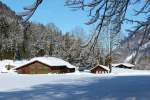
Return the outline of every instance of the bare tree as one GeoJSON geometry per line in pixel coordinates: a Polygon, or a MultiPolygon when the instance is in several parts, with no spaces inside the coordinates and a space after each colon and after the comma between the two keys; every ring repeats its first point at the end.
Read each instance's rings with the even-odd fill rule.
{"type": "MultiPolygon", "coordinates": [[[[126,21],[129,22],[136,23],[137,26],[136,26],[134,30],[130,30],[133,34],[143,28],[146,30],[147,30],[147,27],[150,26],[150,16],[149,18],[150,12],[150,0],[143,1],[141,0],[67,0],[66,3],[66,5],[75,10],[77,10],[79,9],[88,11],[88,14],[90,18],[88,22],[86,23],[87,25],[96,24],[96,29],[95,27],[96,32],[85,46],[92,44],[90,50],[90,51],[95,49],[94,48],[97,42],[99,37],[101,34],[103,29],[108,26],[109,27],[113,24],[113,30],[110,30],[110,40],[111,38],[109,45],[109,60],[111,60],[111,55],[113,43],[112,45],[114,34],[118,34],[120,32],[122,24],[126,21]],[[130,6],[134,6],[142,1],[143,4],[139,10],[135,9],[134,10],[134,14],[135,16],[139,16],[142,14],[143,14],[147,15],[147,19],[145,21],[139,20],[133,20],[129,18],[128,19],[126,15],[128,12],[128,10],[130,6]]],[[[142,45],[144,38],[147,31],[145,31],[145,33],[144,33],[138,48],[140,48],[142,45]]],[[[137,55],[138,55],[139,49],[137,49],[134,59],[136,59],[137,55]]],[[[109,65],[109,66],[111,70],[111,65],[109,65]]]]}
{"type": "MultiPolygon", "coordinates": [[[[130,0],[67,0],[66,3],[66,5],[74,9],[80,9],[85,10],[86,8],[89,12],[89,14],[88,14],[90,18],[88,22],[85,24],[89,25],[92,24],[96,24],[96,29],[97,31],[93,38],[94,39],[93,44],[91,47],[91,48],[95,47],[97,41],[104,26],[109,25],[112,21],[116,21],[116,30],[119,30],[116,32],[119,32],[121,28],[121,23],[124,21],[128,5],[130,0]]],[[[91,42],[90,40],[89,42],[91,42]]]]}
{"type": "Polygon", "coordinates": [[[24,21],[22,22],[25,22],[29,20],[34,13],[38,7],[42,2],[44,0],[36,0],[33,4],[27,7],[24,7],[24,9],[25,11],[18,14],[19,16],[24,17],[25,17],[24,21]]]}

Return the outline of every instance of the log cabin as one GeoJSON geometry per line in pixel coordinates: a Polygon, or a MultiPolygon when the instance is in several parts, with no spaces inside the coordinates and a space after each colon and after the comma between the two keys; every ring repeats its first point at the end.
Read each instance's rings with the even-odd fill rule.
{"type": "Polygon", "coordinates": [[[14,68],[14,71],[15,69],[17,73],[22,74],[41,74],[56,73],[68,73],[75,72],[75,67],[69,63],[61,59],[60,59],[53,57],[38,57],[36,58],[31,60],[25,64],[21,66],[14,68]]]}
{"type": "Polygon", "coordinates": [[[91,68],[90,71],[92,73],[100,74],[104,73],[108,73],[109,72],[109,68],[106,66],[98,64],[99,65],[95,65],[97,66],[91,68]]]}
{"type": "Polygon", "coordinates": [[[133,64],[127,63],[120,63],[116,64],[112,64],[113,67],[122,68],[131,69],[135,66],[133,64]]]}

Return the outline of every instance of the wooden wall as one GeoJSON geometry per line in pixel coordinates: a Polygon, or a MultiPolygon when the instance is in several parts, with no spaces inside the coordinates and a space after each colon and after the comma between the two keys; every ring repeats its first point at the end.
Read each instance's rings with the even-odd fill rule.
{"type": "Polygon", "coordinates": [[[65,73],[74,72],[75,71],[74,67],[73,69],[70,69],[65,66],[49,66],[45,64],[38,62],[33,62],[33,63],[26,65],[17,69],[17,72],[20,74],[40,74],[55,73],[65,73]]]}
{"type": "Polygon", "coordinates": [[[92,72],[90,73],[97,73],[101,74],[104,73],[108,73],[108,71],[100,67],[96,67],[90,71],[92,72]]]}

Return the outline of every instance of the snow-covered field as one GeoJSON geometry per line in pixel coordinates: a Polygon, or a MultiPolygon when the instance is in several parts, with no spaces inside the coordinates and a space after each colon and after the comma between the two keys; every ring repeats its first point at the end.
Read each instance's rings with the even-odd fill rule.
{"type": "Polygon", "coordinates": [[[0,100],[150,100],[150,71],[141,71],[128,69],[114,68],[113,69],[111,74],[93,74],[85,72],[80,72],[64,74],[60,74],[30,75],[21,75],[10,72],[6,73],[0,73],[0,100]]]}
{"type": "Polygon", "coordinates": [[[0,100],[149,100],[150,96],[150,74],[147,72],[138,72],[136,75],[135,73],[129,74],[126,73],[122,74],[113,74],[115,73],[109,74],[98,75],[87,73],[80,73],[60,74],[37,75],[22,75],[7,73],[0,74],[0,100]]]}

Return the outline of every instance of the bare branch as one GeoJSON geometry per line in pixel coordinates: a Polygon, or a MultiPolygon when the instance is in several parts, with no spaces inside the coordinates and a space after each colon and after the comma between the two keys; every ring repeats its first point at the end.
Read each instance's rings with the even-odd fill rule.
{"type": "Polygon", "coordinates": [[[136,13],[135,14],[136,16],[142,13],[143,13],[144,10],[148,7],[149,7],[150,3],[150,0],[147,0],[143,7],[141,7],[139,11],[135,10],[136,13]]]}
{"type": "Polygon", "coordinates": [[[44,0],[37,0],[33,3],[35,4],[30,5],[32,6],[24,7],[24,9],[25,11],[21,13],[17,14],[20,15],[18,16],[25,17],[24,21],[22,22],[25,22],[29,20],[34,13],[38,7],[42,2],[44,0]]]}

